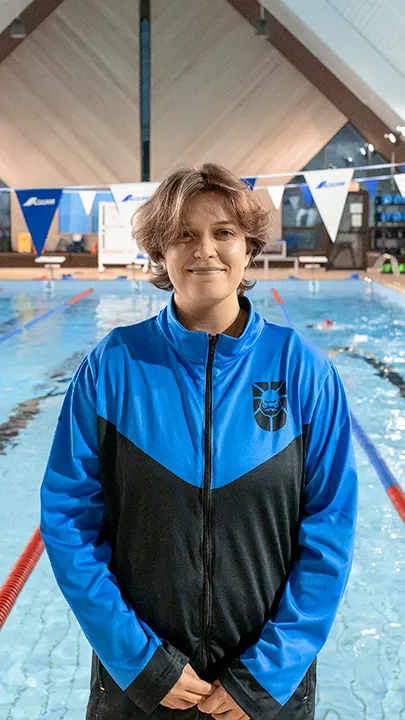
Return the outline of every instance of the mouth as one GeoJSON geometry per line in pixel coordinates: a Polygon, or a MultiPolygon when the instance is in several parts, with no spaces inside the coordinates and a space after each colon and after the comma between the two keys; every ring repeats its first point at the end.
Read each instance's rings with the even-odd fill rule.
{"type": "Polygon", "coordinates": [[[189,269],[188,272],[195,275],[213,275],[218,274],[224,272],[224,270],[220,268],[199,268],[197,269],[189,269]]]}

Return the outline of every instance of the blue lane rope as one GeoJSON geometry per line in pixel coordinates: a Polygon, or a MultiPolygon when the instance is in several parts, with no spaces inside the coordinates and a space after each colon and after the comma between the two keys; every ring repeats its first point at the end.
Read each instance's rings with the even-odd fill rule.
{"type": "MultiPolygon", "coordinates": [[[[351,411],[350,410],[353,434],[366,453],[370,461],[389,496],[395,508],[405,523],[405,494],[401,486],[391,472],[381,455],[371,442],[351,411]]],[[[289,316],[277,291],[273,288],[271,292],[281,312],[289,327],[295,328],[289,316]]]]}
{"type": "Polygon", "coordinates": [[[73,304],[94,291],[89,289],[66,301],[57,307],[46,312],[31,320],[27,323],[19,328],[10,331],[0,336],[0,343],[5,341],[16,335],[21,335],[25,331],[29,329],[39,322],[60,311],[69,308],[73,304]]]}

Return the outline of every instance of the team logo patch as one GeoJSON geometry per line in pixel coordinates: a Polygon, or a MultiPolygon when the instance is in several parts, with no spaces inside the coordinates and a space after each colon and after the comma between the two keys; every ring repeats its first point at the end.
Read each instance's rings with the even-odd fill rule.
{"type": "Polygon", "coordinates": [[[287,417],[287,406],[286,383],[284,380],[275,382],[260,382],[254,383],[252,387],[253,397],[254,416],[257,423],[262,429],[271,432],[275,432],[281,429],[285,425],[287,417]]]}

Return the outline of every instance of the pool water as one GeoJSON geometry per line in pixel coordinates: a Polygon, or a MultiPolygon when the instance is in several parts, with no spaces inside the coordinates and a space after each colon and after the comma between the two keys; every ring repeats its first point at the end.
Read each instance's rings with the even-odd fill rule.
{"type": "MultiPolygon", "coordinates": [[[[84,354],[115,325],[137,322],[156,313],[167,303],[168,295],[143,282],[134,289],[129,281],[105,281],[101,282],[57,281],[53,293],[45,292],[41,282],[0,282],[0,336],[92,286],[95,291],[80,302],[49,317],[22,334],[0,343],[0,583],[4,580],[37,525],[39,516],[39,489],[63,395],[69,380],[84,354]]],[[[403,615],[405,584],[405,527],[390,502],[379,479],[360,447],[356,445],[360,487],[358,524],[354,564],[349,584],[327,644],[319,655],[316,720],[405,720],[405,622],[403,615]]],[[[277,287],[294,326],[323,351],[331,353],[343,380],[352,412],[399,482],[405,485],[405,401],[398,384],[390,382],[381,368],[388,367],[405,380],[405,321],[402,308],[369,294],[370,286],[360,281],[321,282],[314,293],[306,281],[259,282],[249,294],[257,310],[270,322],[285,323],[271,294],[271,287],[277,287]],[[312,329],[307,326],[330,317],[337,324],[328,331],[312,329]]],[[[56,720],[83,720],[88,694],[91,649],[56,585],[45,553],[27,582],[0,636],[0,720],[52,718],[56,720]]]]}

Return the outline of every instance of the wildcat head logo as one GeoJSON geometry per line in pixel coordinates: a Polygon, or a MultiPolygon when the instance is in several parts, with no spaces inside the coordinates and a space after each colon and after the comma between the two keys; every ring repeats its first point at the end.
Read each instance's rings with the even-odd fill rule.
{"type": "Polygon", "coordinates": [[[274,432],[278,431],[285,425],[287,417],[287,412],[286,408],[287,404],[286,385],[286,381],[279,381],[275,382],[260,382],[254,383],[252,387],[253,395],[254,416],[257,423],[261,428],[267,431],[274,432]]]}

